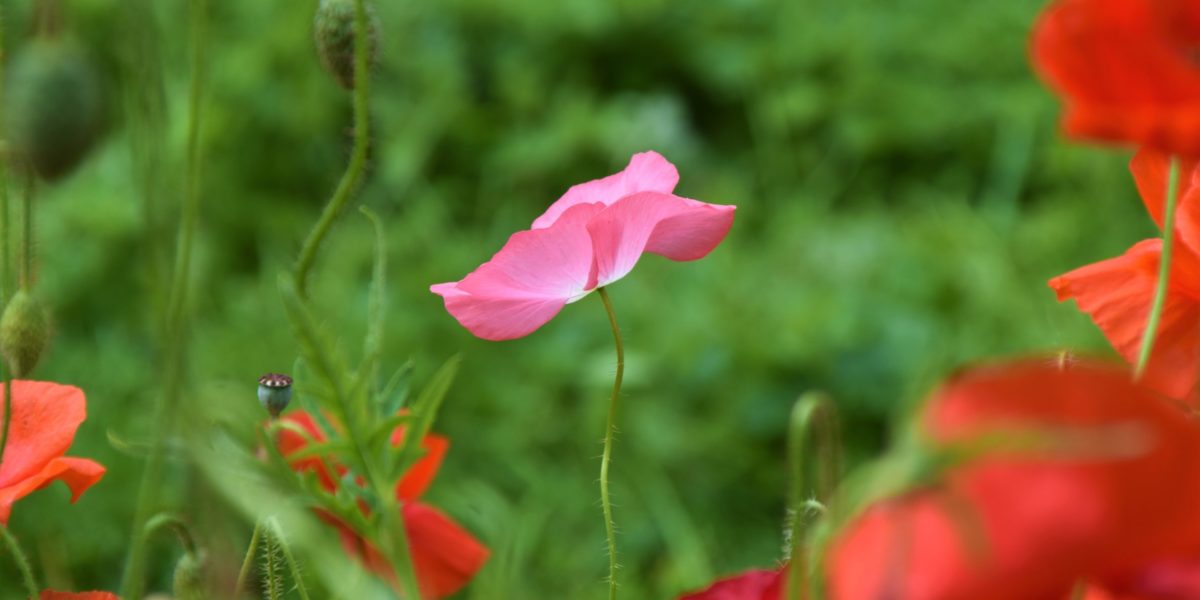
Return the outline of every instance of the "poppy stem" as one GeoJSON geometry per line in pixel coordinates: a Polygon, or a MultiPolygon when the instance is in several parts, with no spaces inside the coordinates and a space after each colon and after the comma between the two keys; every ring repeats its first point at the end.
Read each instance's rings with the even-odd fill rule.
{"type": "Polygon", "coordinates": [[[241,592],[244,586],[254,562],[262,532],[262,519],[256,521],[235,585],[232,597],[237,598],[241,592]]]}
{"type": "Polygon", "coordinates": [[[838,426],[834,409],[828,397],[818,392],[810,392],[801,397],[793,407],[788,434],[788,450],[791,475],[789,554],[787,588],[787,600],[799,600],[809,598],[809,562],[807,533],[809,512],[818,506],[828,510],[836,480],[840,473],[840,455],[838,426]],[[806,490],[809,477],[805,468],[808,461],[807,442],[815,433],[819,468],[816,478],[816,502],[807,496],[806,490]]]}
{"type": "Polygon", "coordinates": [[[1140,379],[1144,374],[1150,359],[1159,323],[1164,309],[1169,281],[1174,231],[1174,223],[1179,175],[1179,159],[1173,155],[1170,160],[1164,215],[1158,278],[1155,294],[1142,339],[1140,351],[1134,371],[1134,379],[1140,379]]]}
{"type": "Polygon", "coordinates": [[[33,599],[38,598],[39,594],[37,584],[27,558],[21,550],[19,545],[6,525],[0,525],[0,538],[3,538],[5,545],[13,556],[16,564],[20,572],[26,589],[28,593],[28,598],[33,599]]]}
{"type": "Polygon", "coordinates": [[[307,297],[307,281],[321,245],[335,221],[359,188],[366,169],[369,140],[369,59],[368,18],[364,0],[355,0],[354,41],[354,69],[353,90],[354,138],[350,161],[332,196],[303,245],[296,263],[294,281],[297,294],[303,299],[307,297]]]}
{"type": "Polygon", "coordinates": [[[617,596],[617,571],[618,567],[615,525],[612,514],[612,506],[609,492],[608,477],[614,435],[616,429],[615,422],[624,369],[624,350],[622,338],[610,298],[604,287],[598,287],[597,291],[604,304],[613,333],[616,353],[616,371],[613,389],[609,405],[599,481],[609,555],[609,599],[614,600],[617,596]]]}

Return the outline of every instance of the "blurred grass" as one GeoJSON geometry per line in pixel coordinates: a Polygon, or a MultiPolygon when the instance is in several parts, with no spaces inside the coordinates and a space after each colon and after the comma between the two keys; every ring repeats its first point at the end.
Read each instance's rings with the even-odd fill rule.
{"type": "MultiPolygon", "coordinates": [[[[529,338],[500,344],[475,340],[447,315],[427,285],[459,278],[488,257],[571,184],[617,171],[634,151],[656,148],[679,166],[683,196],[740,206],[732,235],[712,256],[690,265],[649,257],[611,290],[628,346],[628,373],[612,480],[621,536],[624,599],[667,598],[734,570],[773,564],[779,556],[785,495],[784,429],[792,400],[809,389],[828,390],[843,414],[849,458],[858,461],[886,445],[889,422],[952,369],[992,356],[1074,348],[1110,353],[1102,338],[1070,305],[1057,305],[1044,281],[1057,273],[1112,255],[1153,232],[1124,167],[1128,152],[1072,146],[1056,134],[1056,104],[1026,66],[1026,34],[1041,2],[769,0],[449,1],[379,3],[383,48],[373,90],[372,165],[363,198],[387,222],[391,273],[386,357],[396,366],[412,357],[420,383],[447,357],[461,350],[467,360],[436,427],[455,444],[429,497],[489,544],[495,555],[463,598],[600,598],[605,559],[595,477],[613,356],[600,300],[586,298],[529,338]]],[[[157,377],[153,321],[156,244],[146,215],[171,228],[180,193],[186,72],[184,2],[67,0],[70,24],[95,50],[114,97],[110,135],[78,173],[39,197],[40,294],[54,309],[57,334],[38,376],[84,387],[91,412],[70,453],[102,460],[110,474],[71,508],[60,485],[18,504],[12,524],[52,587],[116,589],[141,461],[111,445],[109,434],[133,444],[146,440],[157,377]],[[154,130],[145,111],[128,111],[130,97],[153,97],[130,25],[148,16],[158,26],[166,104],[158,199],[147,213],[130,146],[154,130]]],[[[296,355],[275,288],[340,173],[349,150],[349,99],[320,68],[310,41],[313,2],[213,2],[202,219],[192,341],[189,431],[255,421],[254,381],[263,371],[290,371],[296,355]]],[[[372,247],[370,223],[352,211],[340,222],[316,271],[316,305],[352,353],[362,335],[372,247]]],[[[164,496],[204,528],[220,571],[235,569],[252,524],[218,497],[194,468],[176,462],[164,496]]],[[[28,24],[27,8],[5,2],[6,38],[18,53],[28,24]]],[[[176,548],[158,545],[154,587],[166,589],[176,548]]],[[[0,559],[0,598],[17,598],[11,565],[0,559]]]]}

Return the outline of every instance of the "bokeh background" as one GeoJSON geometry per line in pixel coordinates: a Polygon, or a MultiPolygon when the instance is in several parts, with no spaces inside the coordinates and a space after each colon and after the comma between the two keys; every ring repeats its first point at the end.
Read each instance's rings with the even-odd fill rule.
{"type": "MultiPolygon", "coordinates": [[[[684,265],[649,256],[611,291],[628,347],[628,369],[613,474],[626,600],[669,598],[739,569],[771,566],[780,558],[787,482],[784,449],[786,415],[799,393],[827,390],[841,411],[847,455],[854,465],[886,449],[892,425],[953,369],[992,357],[1070,349],[1112,355],[1102,337],[1069,305],[1058,305],[1044,281],[1058,273],[1120,252],[1152,232],[1125,166],[1129,151],[1069,145],[1056,131],[1057,106],[1027,65],[1027,36],[1041,1],[875,0],[506,0],[378,1],[381,49],[372,91],[372,158],[361,200],[386,221],[389,276],[386,358],[394,367],[412,359],[417,385],[455,352],[466,360],[436,426],[454,445],[429,497],[493,548],[493,559],[461,598],[601,598],[606,563],[596,481],[606,399],[614,368],[610,334],[599,299],[587,298],[526,339],[497,344],[474,339],[446,313],[428,285],[461,278],[573,184],[620,170],[633,152],[655,148],[679,166],[683,196],[740,206],[731,235],[709,258],[684,265]]],[[[108,464],[109,475],[72,507],[63,485],[40,492],[17,505],[12,524],[46,583],[63,589],[117,588],[160,377],[155,330],[182,187],[187,81],[187,6],[182,0],[62,0],[70,30],[89,47],[110,99],[108,133],[84,165],[62,183],[38,188],[38,292],[53,311],[57,334],[37,376],[85,388],[90,412],[71,452],[108,464]]],[[[262,419],[254,387],[263,371],[289,371],[297,355],[275,287],[343,170],[350,146],[350,97],[321,69],[312,42],[313,1],[211,1],[203,138],[203,203],[189,355],[188,431],[262,419]]],[[[353,355],[362,337],[373,240],[369,221],[349,210],[329,241],[314,278],[317,311],[353,355]]],[[[173,454],[163,502],[202,524],[218,570],[235,570],[254,521],[231,506],[181,450],[173,454]]],[[[29,39],[29,2],[4,1],[5,50],[16,56],[29,39]]],[[[177,549],[168,538],[155,543],[152,589],[166,590],[177,549]]],[[[19,597],[9,560],[0,558],[0,598],[19,597]]]]}

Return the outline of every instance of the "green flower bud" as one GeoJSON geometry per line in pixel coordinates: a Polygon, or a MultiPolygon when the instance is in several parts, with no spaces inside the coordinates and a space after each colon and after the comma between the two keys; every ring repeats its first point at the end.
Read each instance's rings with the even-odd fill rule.
{"type": "Polygon", "coordinates": [[[291,388],[293,381],[291,377],[282,374],[268,373],[259,378],[258,397],[260,402],[273,418],[277,418],[286,408],[290,402],[292,393],[291,388]]]}
{"type": "MultiPolygon", "coordinates": [[[[314,20],[314,37],[317,50],[323,66],[337,81],[345,89],[354,89],[354,38],[355,6],[353,0],[320,0],[314,20]]],[[[372,5],[366,4],[368,23],[367,29],[369,64],[373,69],[378,57],[378,42],[379,20],[372,5]]]]}
{"type": "Polygon", "coordinates": [[[40,304],[30,293],[20,290],[12,297],[0,318],[0,349],[14,377],[23,378],[30,374],[46,348],[49,337],[49,325],[45,309],[40,304]]]}
{"type": "Polygon", "coordinates": [[[7,85],[5,118],[10,145],[44,180],[53,181],[67,174],[77,166],[97,140],[104,127],[104,103],[102,85],[83,48],[76,43],[57,37],[39,37],[31,41],[14,57],[7,85]]]}
{"type": "Polygon", "coordinates": [[[198,551],[195,553],[185,552],[178,562],[174,572],[173,588],[174,600],[207,600],[207,595],[204,590],[204,584],[206,565],[206,558],[203,552],[198,551]]]}

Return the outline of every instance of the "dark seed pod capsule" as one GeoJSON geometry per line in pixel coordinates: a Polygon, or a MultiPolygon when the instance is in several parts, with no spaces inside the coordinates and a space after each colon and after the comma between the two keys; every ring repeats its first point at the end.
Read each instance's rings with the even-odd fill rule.
{"type": "Polygon", "coordinates": [[[30,374],[46,348],[49,337],[49,325],[45,310],[31,294],[21,289],[12,297],[0,318],[0,349],[14,377],[23,378],[30,374]]]}
{"type": "Polygon", "coordinates": [[[11,147],[45,180],[54,181],[69,173],[78,165],[100,136],[104,126],[104,104],[102,84],[81,46],[74,42],[56,36],[34,38],[13,59],[6,91],[6,126],[11,147]]]}
{"type": "Polygon", "coordinates": [[[273,373],[264,374],[259,380],[258,397],[260,402],[273,418],[277,418],[286,408],[290,402],[292,394],[291,386],[293,382],[292,378],[286,375],[273,373]]]}
{"type": "Polygon", "coordinates": [[[174,571],[173,586],[174,600],[208,600],[204,588],[206,561],[204,554],[199,551],[195,553],[185,552],[178,562],[174,571]]]}
{"type": "MultiPolygon", "coordinates": [[[[314,38],[319,57],[324,67],[344,89],[354,89],[354,40],[355,6],[353,0],[320,0],[314,20],[314,38]]],[[[368,3],[366,7],[368,22],[367,30],[369,65],[373,69],[378,57],[378,42],[379,20],[372,5],[368,3]]]]}

